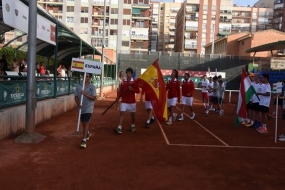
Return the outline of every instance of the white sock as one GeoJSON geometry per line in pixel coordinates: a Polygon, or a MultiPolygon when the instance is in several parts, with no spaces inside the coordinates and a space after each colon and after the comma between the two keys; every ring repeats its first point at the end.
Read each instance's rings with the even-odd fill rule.
{"type": "Polygon", "coordinates": [[[86,138],[83,138],[82,141],[86,142],[87,141],[86,138]]]}
{"type": "Polygon", "coordinates": [[[169,117],[169,121],[172,121],[172,117],[169,117]]]}
{"type": "Polygon", "coordinates": [[[150,123],[150,120],[147,120],[146,123],[150,123]]]}
{"type": "Polygon", "coordinates": [[[181,117],[183,118],[183,113],[181,113],[181,117]]]}
{"type": "Polygon", "coordinates": [[[152,116],[151,119],[154,119],[154,116],[152,116]]]}
{"type": "Polygon", "coordinates": [[[122,129],[122,126],[120,125],[117,127],[120,129],[122,129]]]}

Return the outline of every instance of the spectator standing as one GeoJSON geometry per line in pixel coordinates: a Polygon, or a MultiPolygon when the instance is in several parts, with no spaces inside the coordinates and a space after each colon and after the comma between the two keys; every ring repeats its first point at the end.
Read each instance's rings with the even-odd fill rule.
{"type": "Polygon", "coordinates": [[[19,73],[19,64],[16,58],[14,58],[13,61],[12,68],[13,66],[13,71],[19,73]]]}
{"type": "Polygon", "coordinates": [[[3,73],[4,75],[7,70],[8,72],[8,62],[6,58],[6,55],[3,54],[2,57],[1,61],[0,59],[1,70],[3,73]]]}
{"type": "Polygon", "coordinates": [[[94,106],[94,102],[96,99],[96,88],[91,82],[92,74],[88,73],[86,73],[86,77],[85,82],[84,89],[82,89],[83,85],[83,83],[78,84],[75,91],[75,101],[77,105],[81,110],[80,120],[81,120],[83,127],[83,138],[80,147],[82,148],[86,148],[86,144],[89,139],[91,135],[91,134],[89,130],[89,125],[91,117],[93,112],[94,106]],[[80,104],[81,96],[83,96],[83,100],[81,108],[80,106],[80,104]]]}
{"type": "Polygon", "coordinates": [[[40,75],[41,76],[45,76],[45,68],[43,62],[41,62],[40,65],[40,73],[39,71],[40,75]]]}
{"type": "Polygon", "coordinates": [[[26,59],[22,59],[20,64],[19,71],[19,72],[26,72],[27,71],[26,68],[27,67],[26,64],[26,59]],[[26,71],[24,71],[24,70],[25,70],[26,71]]]}

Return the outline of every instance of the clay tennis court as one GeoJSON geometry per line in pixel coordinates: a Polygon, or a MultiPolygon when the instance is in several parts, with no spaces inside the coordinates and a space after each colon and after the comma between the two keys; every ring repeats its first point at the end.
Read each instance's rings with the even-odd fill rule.
{"type": "MultiPolygon", "coordinates": [[[[241,125],[234,127],[234,114],[235,104],[226,103],[224,116],[219,117],[211,111],[209,116],[202,115],[200,92],[196,91],[195,107],[196,117],[191,121],[188,116],[185,121],[175,121],[171,126],[156,122],[151,125],[150,129],[144,128],[146,113],[143,102],[137,102],[137,113],[136,132],[128,132],[130,125],[130,117],[128,113],[125,117],[122,135],[114,134],[113,129],[118,125],[119,113],[114,105],[104,116],[100,115],[114,100],[115,96],[114,92],[106,94],[107,98],[96,102],[95,109],[91,123],[91,130],[92,136],[85,149],[79,149],[81,138],[74,134],[77,123],[77,110],[74,109],[55,118],[44,122],[36,127],[37,132],[47,136],[45,140],[38,144],[14,144],[14,137],[0,141],[0,189],[6,190],[13,189],[38,189],[42,190],[49,189],[116,189],[120,190],[153,189],[161,190],[170,189],[284,189],[285,183],[285,142],[274,142],[275,121],[271,119],[268,129],[269,134],[260,134],[255,130],[241,125]]],[[[279,119],[278,135],[285,131],[285,120],[279,119]]]]}

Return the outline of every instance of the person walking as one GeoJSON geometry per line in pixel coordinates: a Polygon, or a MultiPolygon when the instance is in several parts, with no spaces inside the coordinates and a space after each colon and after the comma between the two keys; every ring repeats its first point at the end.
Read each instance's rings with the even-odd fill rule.
{"type": "Polygon", "coordinates": [[[91,135],[90,131],[89,130],[89,125],[90,121],[93,111],[94,107],[94,103],[96,99],[96,89],[95,85],[91,83],[92,74],[88,73],[86,73],[86,75],[84,89],[82,89],[83,85],[83,82],[77,85],[74,95],[75,95],[75,101],[77,105],[81,110],[80,120],[81,120],[83,127],[83,138],[80,147],[82,148],[86,148],[87,141],[88,141],[91,135]],[[81,107],[80,104],[81,96],[83,96],[83,101],[81,107]]]}
{"type": "Polygon", "coordinates": [[[126,71],[126,77],[123,81],[120,86],[120,93],[118,98],[117,96],[117,102],[121,97],[120,112],[119,123],[118,127],[114,129],[114,132],[120,134],[122,134],[122,125],[124,120],[124,116],[125,112],[129,112],[131,113],[131,117],[132,123],[130,129],[131,132],[135,131],[135,119],[136,105],[135,94],[140,92],[139,88],[135,81],[132,77],[133,73],[133,69],[131,68],[127,68],[126,71]]]}
{"type": "Polygon", "coordinates": [[[173,120],[174,121],[175,121],[177,116],[177,114],[173,112],[173,107],[175,107],[178,101],[179,103],[180,101],[180,83],[178,79],[178,71],[175,69],[173,69],[171,74],[171,78],[168,82],[166,86],[166,90],[168,93],[168,106],[169,118],[167,122],[166,123],[167,125],[171,125],[173,120]]]}
{"type": "Polygon", "coordinates": [[[181,105],[182,103],[181,111],[181,115],[179,119],[177,120],[182,121],[184,120],[183,112],[184,114],[184,108],[185,106],[189,106],[191,112],[190,117],[190,119],[194,119],[195,115],[193,108],[193,96],[195,91],[195,87],[194,82],[190,79],[190,75],[189,73],[185,73],[184,75],[184,79],[182,81],[182,92],[181,105]]]}

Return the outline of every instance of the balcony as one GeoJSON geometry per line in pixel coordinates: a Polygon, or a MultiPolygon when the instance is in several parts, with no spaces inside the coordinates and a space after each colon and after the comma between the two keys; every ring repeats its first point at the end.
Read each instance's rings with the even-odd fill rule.
{"type": "Polygon", "coordinates": [[[197,49],[197,45],[193,44],[185,44],[184,48],[187,49],[197,49]]]}
{"type": "Polygon", "coordinates": [[[142,14],[132,14],[132,18],[135,19],[141,19],[146,20],[150,20],[150,17],[146,15],[142,14]]]}
{"type": "MultiPolygon", "coordinates": [[[[91,37],[103,37],[103,33],[95,33],[97,32],[93,33],[92,32],[91,37]]],[[[105,36],[107,36],[106,34],[105,36]]]]}
{"type": "Polygon", "coordinates": [[[230,19],[220,19],[218,20],[222,23],[231,23],[233,21],[230,19]]]}
{"type": "Polygon", "coordinates": [[[251,31],[251,27],[232,27],[231,29],[232,31],[245,32],[250,32],[251,31]]]}
{"type": "Polygon", "coordinates": [[[198,27],[188,26],[186,26],[185,29],[187,31],[198,31],[198,27]]]}
{"type": "Polygon", "coordinates": [[[186,13],[200,12],[199,11],[199,6],[186,6],[186,10],[185,8],[186,13]]]}
{"type": "MultiPolygon", "coordinates": [[[[104,12],[94,12],[92,16],[100,17],[104,17],[104,12]]],[[[106,13],[107,18],[109,15],[109,13],[106,13]]]]}
{"type": "Polygon", "coordinates": [[[283,11],[282,13],[275,14],[274,13],[273,18],[275,18],[283,17],[283,11]]]}
{"type": "Polygon", "coordinates": [[[185,18],[186,18],[186,20],[198,21],[198,17],[194,16],[187,15],[185,18]]]}
{"type": "Polygon", "coordinates": [[[279,4],[284,3],[284,0],[275,0],[274,3],[275,4],[279,4]]]}
{"type": "Polygon", "coordinates": [[[197,40],[198,36],[190,35],[185,35],[185,38],[188,39],[193,39],[197,40]]]}
{"type": "Polygon", "coordinates": [[[220,10],[220,14],[227,14],[231,15],[232,13],[232,11],[230,10],[220,10]]]}
{"type": "Polygon", "coordinates": [[[131,39],[134,40],[148,40],[148,35],[131,35],[131,39]]]}
{"type": "MultiPolygon", "coordinates": [[[[93,0],[92,3],[92,5],[100,6],[104,6],[104,0],[100,1],[96,0],[93,0]]],[[[106,0],[106,6],[109,6],[110,5],[110,1],[108,0],[106,0]]]]}
{"type": "Polygon", "coordinates": [[[132,4],[132,7],[135,8],[148,9],[150,8],[150,4],[136,3],[137,4],[132,4]]]}
{"type": "Polygon", "coordinates": [[[243,17],[250,18],[250,14],[248,13],[239,13],[235,12],[231,15],[234,17],[243,17]]]}
{"type": "Polygon", "coordinates": [[[45,2],[47,3],[45,4],[50,5],[62,5],[63,4],[63,0],[50,0],[45,2]]]}

